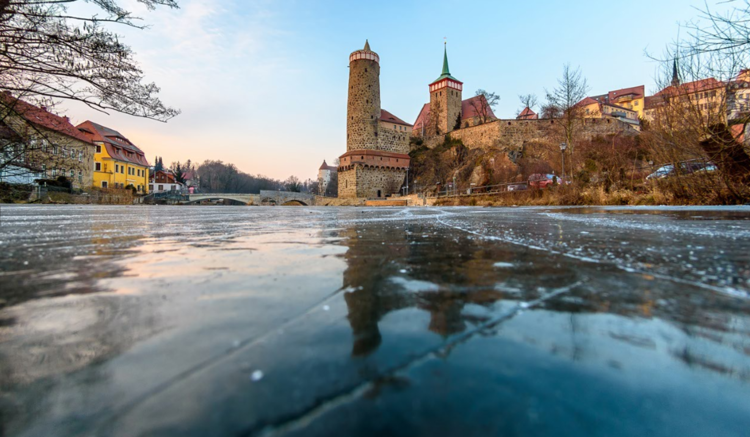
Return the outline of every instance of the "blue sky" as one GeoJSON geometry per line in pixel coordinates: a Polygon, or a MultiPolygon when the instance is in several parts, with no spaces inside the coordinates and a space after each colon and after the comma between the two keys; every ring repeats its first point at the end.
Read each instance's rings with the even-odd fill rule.
{"type": "Polygon", "coordinates": [[[283,179],[292,174],[304,179],[314,178],[323,159],[331,161],[345,152],[348,55],[368,40],[381,59],[381,106],[411,124],[428,98],[427,84],[439,75],[442,65],[443,38],[447,38],[451,73],[464,83],[464,98],[470,97],[479,88],[498,93],[502,100],[494,112],[501,118],[513,118],[519,107],[518,94],[536,93],[542,101],[544,89],[554,87],[565,63],[581,68],[593,94],[642,84],[652,93],[659,66],[645,55],[645,51],[661,54],[665,46],[677,38],[680,23],[696,18],[703,0],[631,0],[627,2],[537,0],[533,2],[509,1],[398,1],[280,0],[240,1],[180,0],[181,9],[148,11],[134,0],[122,1],[143,18],[148,30],[117,29],[134,51],[149,80],[154,81],[162,88],[161,98],[184,112],[166,124],[114,114],[108,116],[80,106],[64,103],[59,108],[77,122],[89,119],[119,130],[145,151],[150,162],[158,154],[165,162],[214,159],[235,163],[242,171],[283,179]]]}

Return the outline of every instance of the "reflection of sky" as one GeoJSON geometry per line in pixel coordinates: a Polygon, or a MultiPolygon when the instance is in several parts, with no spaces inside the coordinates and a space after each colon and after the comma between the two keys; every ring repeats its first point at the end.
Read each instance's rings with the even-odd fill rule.
{"type": "MultiPolygon", "coordinates": [[[[678,23],[694,18],[701,0],[628,1],[629,19],[614,30],[612,26],[622,17],[622,5],[616,2],[562,2],[550,0],[531,2],[476,1],[468,10],[449,0],[365,3],[346,0],[306,1],[180,0],[181,10],[158,9],[151,12],[135,1],[122,2],[151,27],[144,31],[120,28],[124,42],[132,46],[148,80],[157,82],[164,100],[184,112],[167,124],[116,115],[108,116],[80,106],[64,105],[74,123],[90,119],[118,130],[143,149],[151,163],[157,154],[167,163],[175,161],[215,159],[232,162],[245,172],[283,178],[293,174],[304,179],[313,177],[324,158],[330,163],[345,151],[345,116],[348,53],[361,48],[366,38],[381,57],[382,106],[407,122],[413,122],[428,99],[427,84],[441,73],[443,37],[448,40],[452,74],[464,82],[466,98],[479,88],[499,93],[502,99],[495,113],[502,118],[514,118],[519,106],[517,95],[531,93],[543,98],[546,89],[554,87],[565,63],[581,67],[594,95],[630,86],[644,85],[652,93],[658,66],[644,55],[645,48],[659,56],[664,46],[678,37],[678,23]]],[[[91,7],[88,2],[76,2],[72,12],[91,7]]]]}

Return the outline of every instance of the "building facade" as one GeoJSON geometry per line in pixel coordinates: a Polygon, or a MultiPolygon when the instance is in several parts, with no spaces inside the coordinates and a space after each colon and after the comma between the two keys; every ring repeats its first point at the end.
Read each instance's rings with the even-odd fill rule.
{"type": "Polygon", "coordinates": [[[148,192],[154,193],[167,192],[181,192],[185,191],[185,186],[178,181],[177,181],[175,176],[170,170],[159,170],[151,174],[149,183],[148,192]]]}
{"type": "Polygon", "coordinates": [[[110,128],[91,122],[87,121],[78,125],[78,130],[84,134],[96,147],[94,170],[94,185],[101,188],[125,188],[132,185],[138,193],[148,193],[149,177],[149,164],[143,151],[132,143],[122,134],[110,128]]]}
{"type": "Polygon", "coordinates": [[[63,175],[75,190],[90,188],[93,183],[94,153],[95,146],[71,124],[68,118],[54,114],[43,107],[39,107],[3,93],[0,118],[3,124],[0,139],[3,167],[0,171],[0,181],[19,184],[32,184],[41,179],[56,179],[63,175]]]}
{"type": "Polygon", "coordinates": [[[318,194],[324,196],[337,193],[337,186],[333,188],[332,184],[337,183],[337,176],[338,167],[328,165],[325,160],[324,160],[318,171],[318,194]],[[335,193],[331,193],[332,190],[335,193]]]}
{"type": "Polygon", "coordinates": [[[368,41],[363,48],[350,54],[349,61],[349,82],[347,112],[347,152],[339,158],[338,179],[338,197],[347,198],[383,198],[398,192],[404,181],[410,164],[409,149],[409,136],[411,126],[381,108],[380,103],[380,63],[379,55],[370,49],[368,41]]]}

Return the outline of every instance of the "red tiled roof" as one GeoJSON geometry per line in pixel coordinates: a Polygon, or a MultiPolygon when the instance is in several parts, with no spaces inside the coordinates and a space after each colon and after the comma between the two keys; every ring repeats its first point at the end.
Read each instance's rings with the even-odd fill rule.
{"type": "MultiPolygon", "coordinates": [[[[468,119],[481,116],[479,112],[483,107],[485,105],[487,105],[485,97],[482,95],[478,95],[462,101],[462,109],[461,116],[462,120],[468,119]]],[[[487,106],[486,108],[488,112],[487,116],[490,120],[496,118],[493,112],[491,107],[487,106]]]]}
{"type": "Polygon", "coordinates": [[[108,154],[114,159],[148,167],[150,166],[142,150],[133,144],[121,134],[114,130],[87,120],[77,126],[80,132],[89,138],[91,142],[99,142],[104,143],[108,154]]]}
{"type": "Polygon", "coordinates": [[[169,183],[174,184],[178,183],[174,174],[169,170],[159,170],[155,172],[153,172],[149,175],[151,183],[153,183],[159,174],[166,176],[167,180],[167,182],[162,182],[165,183],[169,183]]]}
{"type": "Polygon", "coordinates": [[[408,126],[412,126],[413,125],[407,123],[389,112],[385,110],[381,109],[381,113],[380,118],[383,122],[384,121],[400,125],[408,126]]]}
{"type": "Polygon", "coordinates": [[[622,96],[627,95],[633,95],[633,98],[643,98],[645,94],[645,85],[633,87],[608,92],[609,101],[612,102],[616,99],[622,96]]]}
{"type": "Polygon", "coordinates": [[[414,129],[420,130],[424,127],[426,127],[429,121],[430,108],[430,104],[424,104],[414,124],[414,129]]]}
{"type": "Polygon", "coordinates": [[[337,167],[328,165],[325,160],[324,160],[322,165],[320,166],[319,170],[324,170],[337,171],[337,167]]]}
{"type": "Polygon", "coordinates": [[[602,103],[598,101],[591,97],[586,97],[575,105],[576,106],[587,106],[593,104],[600,104],[602,103]]]}
{"type": "MultiPolygon", "coordinates": [[[[465,120],[480,116],[478,110],[482,108],[480,101],[486,98],[482,95],[478,95],[462,101],[461,119],[465,120]]],[[[420,129],[428,124],[430,112],[430,104],[426,103],[422,108],[414,124],[415,129],[420,129]]],[[[496,119],[491,107],[487,107],[488,111],[488,119],[496,119]]]]}
{"type": "Polygon", "coordinates": [[[724,87],[726,84],[713,78],[708,78],[700,80],[679,85],[680,86],[669,86],[655,94],[655,96],[674,95],[691,94],[703,91],[711,90],[724,87]]]}
{"type": "Polygon", "coordinates": [[[87,143],[91,143],[91,141],[70,123],[68,118],[59,116],[48,111],[44,108],[38,107],[19,99],[17,99],[8,93],[0,93],[0,105],[10,109],[27,121],[33,124],[65,135],[87,143]]]}
{"type": "Polygon", "coordinates": [[[517,119],[538,119],[538,115],[528,107],[526,107],[517,117],[517,119]]]}

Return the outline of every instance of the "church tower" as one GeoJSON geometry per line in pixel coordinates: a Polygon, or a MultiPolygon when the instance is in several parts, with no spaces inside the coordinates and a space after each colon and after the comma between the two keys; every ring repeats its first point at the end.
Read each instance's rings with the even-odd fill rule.
{"type": "Polygon", "coordinates": [[[430,97],[430,120],[427,130],[428,136],[439,135],[443,135],[450,132],[455,129],[460,122],[462,102],[462,93],[463,83],[451,76],[449,69],[447,54],[447,44],[444,49],[444,57],[442,73],[436,80],[429,85],[430,97]]]}
{"type": "Polygon", "coordinates": [[[338,196],[344,198],[383,198],[399,192],[410,164],[408,136],[410,131],[406,126],[411,126],[386,111],[381,111],[380,98],[380,60],[378,54],[371,50],[369,43],[366,41],[364,48],[351,53],[349,57],[349,72],[347,118],[347,152],[339,158],[338,179],[338,196]]]}

